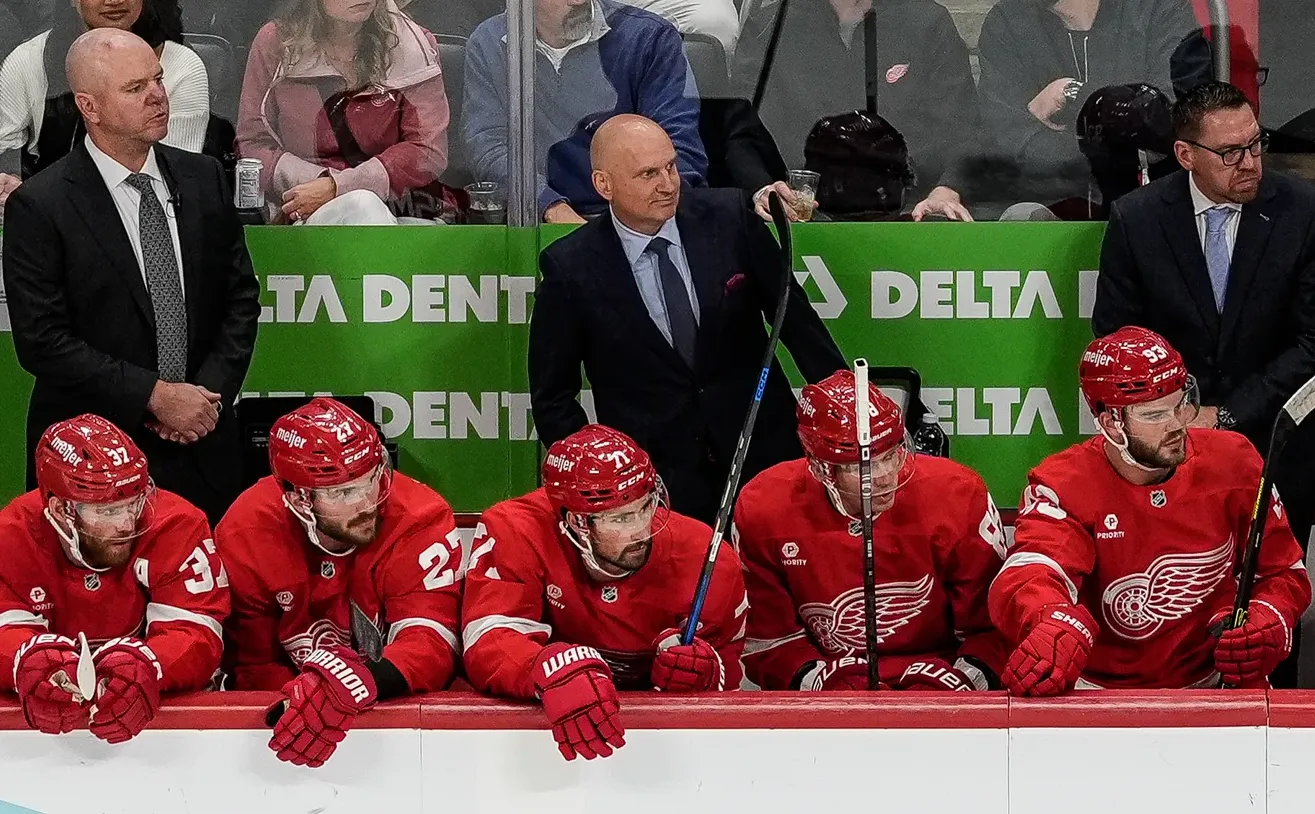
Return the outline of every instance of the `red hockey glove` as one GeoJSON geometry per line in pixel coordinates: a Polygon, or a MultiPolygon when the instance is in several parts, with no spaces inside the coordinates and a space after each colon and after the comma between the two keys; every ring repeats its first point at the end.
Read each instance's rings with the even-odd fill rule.
{"type": "Polygon", "coordinates": [[[1092,616],[1085,608],[1071,605],[1057,605],[1044,608],[1040,619],[1010,656],[1001,679],[1010,694],[1025,696],[1054,696],[1071,690],[1085,667],[1098,629],[1092,616]]]}
{"type": "Polygon", "coordinates": [[[358,715],[374,707],[377,701],[376,682],[359,654],[346,647],[333,646],[313,651],[303,664],[301,673],[280,688],[286,699],[287,707],[275,724],[269,746],[281,760],[314,768],[321,766],[328,760],[353,724],[358,715]]]}
{"type": "MultiPolygon", "coordinates": [[[[1215,650],[1215,663],[1226,685],[1233,687],[1266,687],[1268,677],[1291,650],[1291,633],[1287,623],[1275,609],[1266,602],[1252,601],[1248,606],[1247,621],[1241,628],[1223,631],[1215,650]]],[[[1232,614],[1230,610],[1216,615],[1214,621],[1218,621],[1232,614]]]]}
{"type": "Polygon", "coordinates": [[[703,692],[712,690],[721,691],[725,689],[725,669],[719,654],[711,644],[697,637],[688,646],[680,644],[682,631],[670,627],[659,635],[654,645],[656,655],[651,670],[651,679],[656,689],[660,691],[679,693],[703,692]]]}
{"type": "Polygon", "coordinates": [[[98,738],[115,744],[127,741],[139,734],[154,717],[160,706],[159,683],[162,677],[161,667],[153,651],[141,640],[129,636],[110,640],[96,651],[94,658],[97,677],[96,699],[90,717],[90,731],[98,738]]]}
{"type": "Polygon", "coordinates": [[[893,687],[898,690],[943,691],[971,691],[984,688],[975,686],[969,675],[942,659],[931,657],[911,663],[905,670],[901,677],[894,682],[893,687]]]}
{"type": "Polygon", "coordinates": [[[624,730],[619,717],[619,704],[610,669],[595,648],[564,643],[554,643],[543,648],[533,669],[533,679],[561,753],[569,761],[579,755],[587,759],[610,756],[615,748],[624,746],[624,730]]]}
{"type": "MultiPolygon", "coordinates": [[[[864,658],[847,656],[827,662],[817,661],[811,669],[804,673],[800,681],[800,689],[806,691],[841,691],[845,692],[864,691],[868,690],[868,661],[864,658]]],[[[889,686],[879,683],[878,689],[889,690],[889,686]]]]}
{"type": "Polygon", "coordinates": [[[29,727],[47,734],[62,734],[84,726],[87,722],[89,711],[76,687],[76,671],[79,655],[78,646],[72,639],[54,634],[44,633],[34,637],[22,645],[15,658],[13,679],[29,727]]]}

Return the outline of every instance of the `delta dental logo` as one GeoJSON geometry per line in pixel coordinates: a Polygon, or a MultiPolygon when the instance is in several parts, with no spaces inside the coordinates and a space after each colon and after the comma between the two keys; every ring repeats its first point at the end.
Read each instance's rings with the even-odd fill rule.
{"type": "MultiPolygon", "coordinates": [[[[875,320],[901,319],[913,316],[923,319],[1029,319],[1038,313],[1048,320],[1061,320],[1066,316],[1048,271],[1042,269],[1022,270],[926,270],[911,272],[878,269],[870,272],[870,317],[875,320]]],[[[794,272],[796,279],[802,287],[811,279],[821,300],[810,297],[815,310],[823,320],[838,319],[850,304],[824,259],[817,255],[805,255],[801,258],[806,270],[794,272]]],[[[1094,302],[1097,271],[1082,270],[1077,273],[1077,302],[1074,309],[1078,318],[1090,318],[1094,302]]]]}
{"type": "Polygon", "coordinates": [[[364,323],[390,323],[404,321],[415,323],[484,323],[527,324],[535,281],[535,276],[414,274],[406,278],[383,274],[365,274],[360,279],[360,311],[349,320],[342,293],[358,284],[353,280],[335,280],[331,274],[313,275],[267,275],[262,278],[266,293],[272,296],[273,304],[262,306],[259,322],[264,323],[347,323],[355,320],[364,323]]]}

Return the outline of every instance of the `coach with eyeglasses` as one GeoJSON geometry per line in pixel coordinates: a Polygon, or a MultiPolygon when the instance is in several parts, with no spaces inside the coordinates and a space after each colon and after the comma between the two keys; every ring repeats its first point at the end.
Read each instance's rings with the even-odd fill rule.
{"type": "MultiPolygon", "coordinates": [[[[1184,171],[1158,180],[1114,202],[1104,242],[1092,323],[1097,336],[1127,325],[1139,325],[1161,333],[1182,353],[1201,390],[1203,407],[1195,425],[1242,432],[1265,454],[1273,422],[1285,400],[1315,372],[1315,185],[1262,169],[1268,141],[1243,93],[1232,85],[1211,81],[1186,92],[1174,106],[1175,154],[1184,171]]],[[[1315,434],[1308,425],[1291,441],[1277,463],[1277,483],[1297,539],[1307,547],[1315,498],[1315,434]]]]}

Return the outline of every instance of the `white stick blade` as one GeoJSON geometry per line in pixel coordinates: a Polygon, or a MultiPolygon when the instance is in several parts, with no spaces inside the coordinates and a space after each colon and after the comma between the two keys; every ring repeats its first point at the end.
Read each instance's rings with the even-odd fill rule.
{"type": "Polygon", "coordinates": [[[1289,416],[1295,424],[1300,425],[1311,412],[1315,410],[1315,378],[1312,378],[1302,385],[1288,400],[1282,408],[1289,416]]]}
{"type": "Polygon", "coordinates": [[[855,412],[858,443],[861,447],[866,447],[870,442],[870,405],[868,388],[869,384],[869,369],[865,358],[855,359],[854,365],[855,387],[855,412]]]}
{"type": "Polygon", "coordinates": [[[85,633],[79,634],[81,648],[76,671],[77,685],[79,693],[85,701],[95,701],[96,678],[93,657],[85,633]]]}

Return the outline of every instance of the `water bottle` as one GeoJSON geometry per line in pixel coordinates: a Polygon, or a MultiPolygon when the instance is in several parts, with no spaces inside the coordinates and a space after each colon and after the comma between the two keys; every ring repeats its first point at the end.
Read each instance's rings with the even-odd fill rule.
{"type": "Polygon", "coordinates": [[[922,415],[920,425],[912,437],[913,445],[916,452],[920,454],[939,457],[948,457],[949,451],[948,437],[939,425],[937,417],[934,412],[928,411],[922,415]]]}

